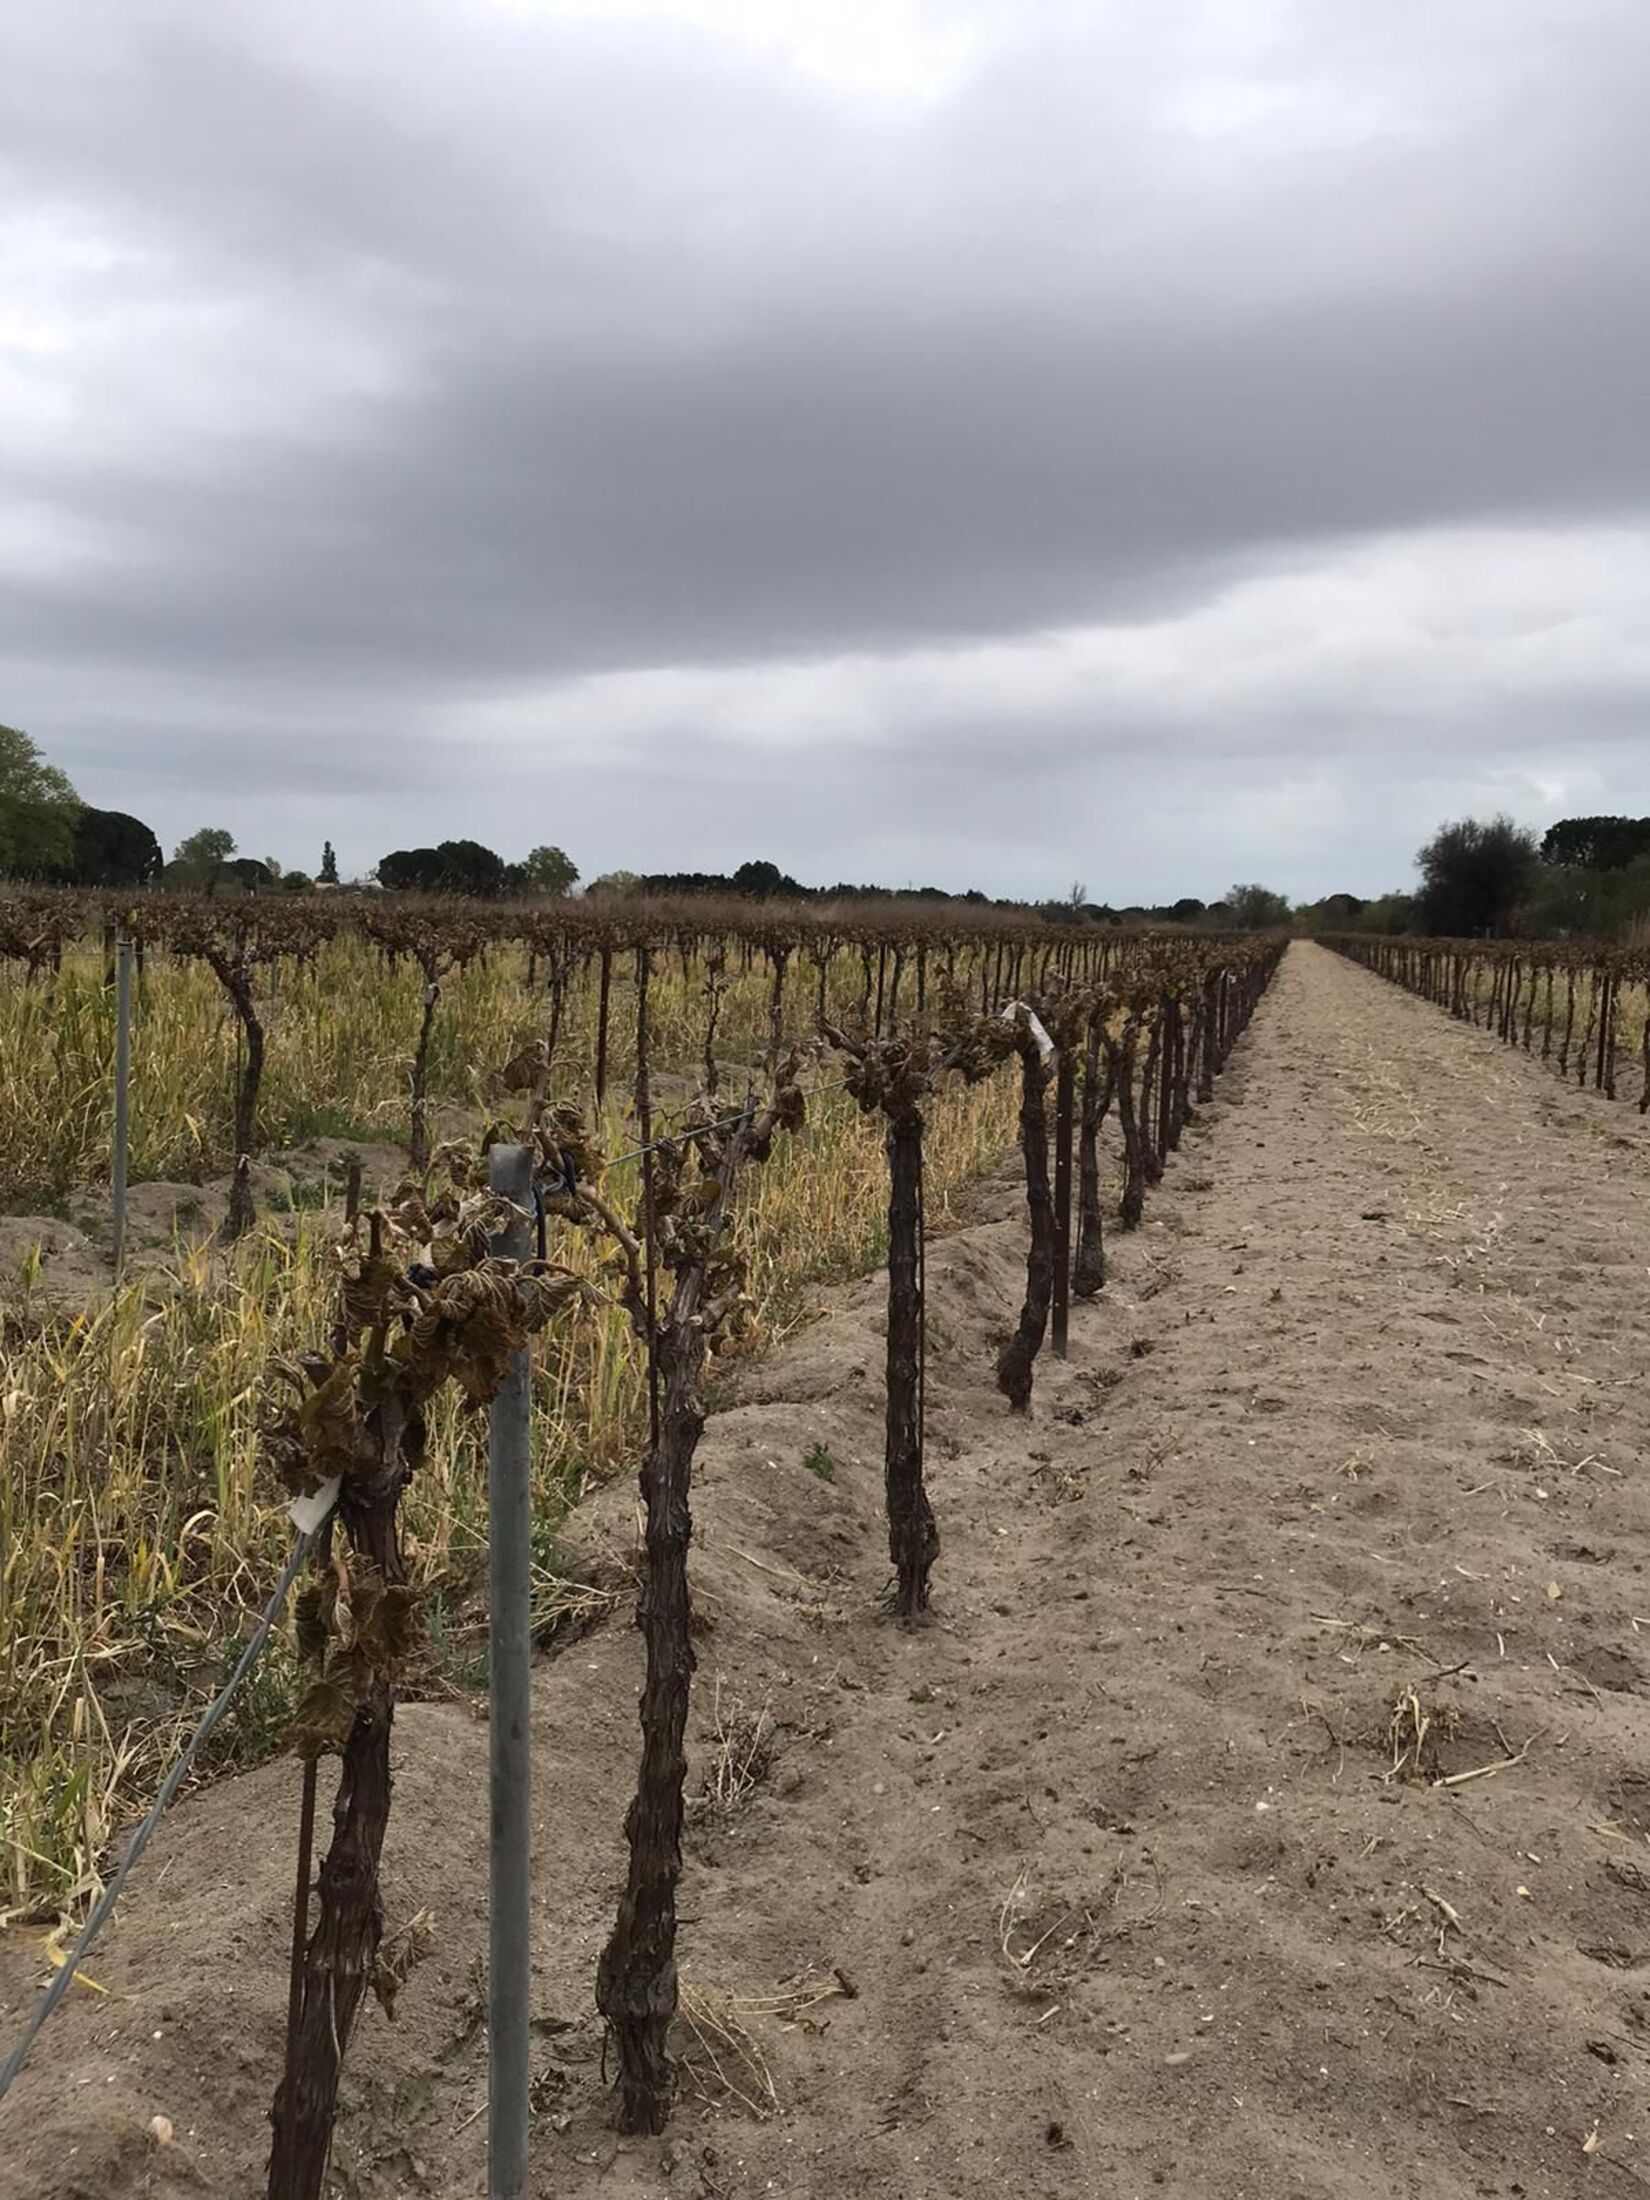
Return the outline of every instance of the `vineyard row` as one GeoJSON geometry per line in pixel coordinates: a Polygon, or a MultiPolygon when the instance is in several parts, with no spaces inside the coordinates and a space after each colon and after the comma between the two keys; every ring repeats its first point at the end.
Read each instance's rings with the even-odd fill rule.
{"type": "MultiPolygon", "coordinates": [[[[375,1869],[389,1812],[389,1734],[396,1670],[406,1654],[397,1499],[419,1460],[422,1401],[448,1376],[478,1400],[495,1394],[511,1350],[579,1299],[571,1273],[543,1260],[511,1265],[485,1251],[489,1213],[472,1167],[458,1154],[444,1232],[427,1241],[424,1212],[368,1218],[368,1241],[346,1275],[332,1360],[305,1368],[306,1388],[274,1432],[274,1452],[287,1485],[303,1492],[342,1478],[338,1516],[351,1554],[348,1627],[339,1629],[337,1588],[308,1592],[316,1675],[295,1723],[305,1749],[337,1748],[342,1761],[332,1849],[321,1868],[288,2068],[275,2104],[271,2200],[309,2200],[318,2192],[348,2033],[379,1956],[375,1869]],[[428,1301],[415,1280],[427,1251],[453,1272],[428,1301]],[[392,1338],[395,1315],[411,1312],[411,1327],[392,1338]]],[[[924,1103],[941,1078],[982,1079],[1006,1063],[1017,1069],[1030,1241],[1023,1306],[997,1357],[997,1384],[1013,1410],[1025,1410],[1052,1313],[1061,1350],[1067,1288],[1096,1292],[1105,1278],[1096,1137],[1114,1103],[1125,1154],[1120,1221],[1138,1223],[1142,1201],[1247,1020],[1278,958],[1271,944],[1204,958],[1198,983],[1132,980],[1125,993],[1080,988],[983,1016],[956,1002],[942,1027],[917,1036],[822,1035],[849,1061],[848,1084],[863,1111],[884,1119],[889,1170],[885,1489],[893,1610],[909,1624],[925,1609],[940,1539],[923,1462],[922,1128],[924,1103]]],[[[662,2130],[672,2105],[668,2037],[676,2006],[676,1896],[682,1868],[686,1734],[693,1663],[689,1566],[692,1466],[705,1415],[700,1388],[707,1358],[738,1335],[743,1279],[726,1230],[741,1172],[767,1161],[777,1137],[801,1131],[807,1110],[795,1051],[778,1067],[770,1098],[728,1129],[700,1101],[696,1120],[653,1155],[637,1217],[622,1218],[601,1192],[602,1157],[589,1146],[578,1106],[547,1101],[543,1047],[510,1064],[503,1082],[528,1097],[524,1128],[544,1209],[611,1242],[618,1287],[648,1359],[652,1435],[640,1473],[646,1554],[637,1616],[646,1647],[640,1774],[625,1822],[631,1861],[615,1927],[598,1966],[596,1997],[616,2050],[619,2126],[632,2132],[662,2130]]],[[[638,993],[639,1116],[646,1125],[646,981],[638,993]]]]}
{"type": "MultiPolygon", "coordinates": [[[[638,1787],[626,1817],[629,1875],[595,1987],[616,2051],[620,2126],[656,2132],[668,2117],[691,1646],[691,1482],[709,1357],[738,1347],[749,1315],[749,1243],[730,1228],[749,1179],[784,1139],[800,1136],[827,1069],[883,1129],[887,1169],[886,1509],[892,1610],[909,1625],[925,1610],[941,1539],[925,1476],[924,1129],[936,1093],[1014,1071],[1030,1233],[1023,1303],[997,1354],[996,1381],[1011,1410],[1026,1410],[1045,1337],[1063,1351],[1070,1298],[1103,1288],[1106,1257],[1099,1139],[1114,1110],[1120,1161],[1116,1224],[1131,1228],[1277,966],[1278,941],[989,932],[970,938],[801,935],[767,926],[644,934],[536,926],[527,944],[544,1027],[485,1080],[485,1129],[430,1146],[418,1074],[443,973],[498,944],[467,911],[332,911],[325,915],[425,973],[424,1016],[412,1059],[407,1176],[386,1198],[363,1205],[355,1178],[336,1249],[339,1281],[326,1349],[280,1353],[270,1369],[261,1444],[265,1466],[294,1497],[336,1490],[336,1506],[295,1613],[306,1679],[289,1727],[313,1806],[316,1765],[338,1758],[331,1840],[312,1885],[303,1861],[287,2061],[273,2109],[272,2200],[315,2200],[323,2185],[344,2055],[364,1997],[394,1998],[411,1952],[386,1945],[377,1871],[390,1809],[389,1746],[397,1690],[421,1644],[423,1601],[404,1546],[400,1506],[415,1476],[430,1465],[441,1396],[488,1407],[534,1337],[618,1304],[644,1360],[649,1432],[640,1473],[646,1541],[637,1619],[647,1648],[638,1787]],[[658,978],[675,962],[681,1006],[697,1002],[697,1091],[657,1122],[658,978]],[[600,1125],[622,1005],[641,1171],[634,1205],[615,1192],[600,1125]],[[740,1034],[742,1105],[722,1098],[721,1034],[733,978],[754,980],[761,1004],[740,1034]],[[499,1197],[496,1148],[531,1156],[532,1212],[499,1197]],[[589,1058],[564,1050],[573,979],[586,976],[594,1013],[589,1058]],[[499,1250],[524,1223],[538,1238],[527,1259],[499,1250]],[[802,954],[812,982],[787,987],[802,954]]],[[[237,1103],[238,1186],[247,1180],[265,1038],[260,995],[276,965],[318,950],[305,907],[168,906],[152,929],[129,907],[114,920],[166,953],[210,966],[234,1010],[245,1043],[237,1103]]],[[[53,957],[24,956],[48,985],[53,957]]],[[[231,1238],[251,1221],[232,1207],[231,1238]]]]}
{"type": "Polygon", "coordinates": [[[1550,1062],[1559,1075],[1615,1100],[1623,1064],[1637,1064],[1637,1111],[1650,1112],[1650,955],[1593,941],[1441,940],[1344,935],[1326,937],[1322,943],[1395,984],[1446,1009],[1452,1016],[1492,1032],[1505,1044],[1550,1062]]]}

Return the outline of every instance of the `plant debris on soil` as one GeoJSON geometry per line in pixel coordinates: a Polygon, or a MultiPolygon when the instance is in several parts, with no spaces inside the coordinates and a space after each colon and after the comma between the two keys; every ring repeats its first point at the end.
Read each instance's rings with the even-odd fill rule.
{"type": "MultiPolygon", "coordinates": [[[[781,2195],[787,2200],[1145,2200],[1567,2200],[1650,2188],[1650,1738],[1640,1706],[1650,1621],[1647,1138],[1601,1140],[1596,1099],[1312,945],[1296,944],[1137,1236],[1113,1235],[1107,1289],[1073,1310],[1071,1359],[1041,1362],[1030,1430],[995,1395],[990,1350],[1023,1285],[1023,1187],[1008,1169],[984,1187],[965,1226],[930,1246],[932,1495],[943,1539],[929,1624],[906,1631],[882,1617],[880,1281],[851,1285],[769,1360],[747,1366],[700,1448],[693,1564],[700,1629],[688,1789],[701,1803],[684,1879],[678,2110],[661,2141],[612,2133],[592,1981],[622,1875],[640,1654],[625,1596],[540,1664],[535,1695],[534,2192],[590,2200],[781,2195]]],[[[298,1768],[280,1762],[198,1794],[162,1829],[103,1948],[0,2114],[2,2200],[258,2194],[282,2036],[298,1768]]],[[[402,1709],[384,1900],[407,1934],[391,2024],[373,2008],[353,2048],[333,2169],[339,2194],[465,2200],[484,2189],[486,1730],[457,1701],[402,1709]]],[[[618,1582],[634,1561],[634,1500],[616,1488],[583,1505],[560,1531],[570,1577],[618,1582]]],[[[51,1962],[38,1933],[0,1938],[0,2030],[12,2032],[51,1962]]]]}

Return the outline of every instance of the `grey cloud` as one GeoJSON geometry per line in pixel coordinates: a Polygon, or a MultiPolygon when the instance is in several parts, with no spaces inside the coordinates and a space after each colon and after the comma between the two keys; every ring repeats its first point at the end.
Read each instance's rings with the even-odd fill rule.
{"type": "MultiPolygon", "coordinates": [[[[0,168],[15,222],[112,246],[110,266],[61,276],[70,350],[16,371],[65,379],[70,422],[13,433],[0,380],[0,484],[46,516],[0,598],[0,704],[88,781],[184,830],[209,791],[300,837],[345,806],[359,853],[437,829],[429,791],[458,781],[473,830],[508,842],[520,807],[475,788],[503,752],[451,748],[449,709],[595,672],[877,652],[1193,611],[1223,586],[1372,536],[1464,525],[1643,525],[1650,494],[1640,386],[1650,320],[1638,207],[1650,182],[1650,39],[1633,0],[1283,11],[1268,46],[1250,8],[1193,5],[1114,16],[1078,6],[977,6],[978,59],[930,101],[853,96],[675,22],[562,22],[470,1],[242,10],[75,0],[18,26],[0,82],[0,168]],[[1222,105],[1254,95],[1264,126],[1222,136],[1222,105]]],[[[508,759],[590,817],[612,861],[736,857],[757,844],[800,867],[1045,886],[1076,826],[1005,831],[1004,795],[1045,799],[1074,764],[1099,822],[1173,803],[1225,807],[1162,747],[1161,722],[1028,705],[1012,724],[915,714],[891,735],[878,821],[835,785],[831,755],[774,758],[775,781],[668,716],[622,754],[508,759]],[[1103,786],[1108,758],[1139,775],[1117,798],[1103,786]],[[833,861],[801,861],[829,814],[833,861]]],[[[1406,857],[1431,785],[1403,744],[1404,710],[1375,691],[1317,715],[1233,711],[1186,737],[1237,786],[1243,762],[1360,777],[1359,744],[1385,744],[1412,778],[1406,857]]],[[[1473,768],[1519,736],[1501,702],[1452,728],[1473,768]]],[[[1360,857],[1353,817],[1300,885],[1329,884],[1360,857]]],[[[1622,741],[1577,703],[1576,756],[1615,756],[1622,741]]],[[[1149,855],[1160,892],[1176,884],[1173,846],[1149,855]]],[[[1265,844],[1231,852],[1230,868],[1267,872],[1265,844]]]]}

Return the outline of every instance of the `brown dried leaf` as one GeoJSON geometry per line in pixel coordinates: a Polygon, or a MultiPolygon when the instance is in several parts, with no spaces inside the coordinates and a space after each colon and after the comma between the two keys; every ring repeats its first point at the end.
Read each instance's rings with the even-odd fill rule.
{"type": "Polygon", "coordinates": [[[433,1946],[435,1932],[433,1915],[427,1910],[422,1910],[405,1925],[385,1940],[379,1949],[372,1977],[372,1989],[390,2021],[394,2020],[396,1998],[400,1988],[433,1946]]]}
{"type": "Polygon", "coordinates": [[[358,1425],[355,1394],[356,1356],[347,1352],[298,1407],[298,1421],[305,1450],[313,1470],[320,1480],[350,1472],[356,1455],[358,1425]]]}
{"type": "Polygon", "coordinates": [[[310,1663],[319,1665],[325,1657],[331,1635],[337,1583],[329,1576],[307,1581],[294,1601],[294,1622],[296,1645],[300,1656],[310,1663]]]}
{"type": "Polygon", "coordinates": [[[400,1279],[397,1265],[385,1255],[363,1261],[358,1269],[344,1278],[341,1295],[343,1319],[349,1335],[353,1337],[366,1330],[381,1326],[387,1321],[392,1296],[400,1279]]]}
{"type": "Polygon", "coordinates": [[[353,1672],[348,1663],[336,1663],[313,1681],[297,1705],[286,1733],[286,1743],[301,1759],[313,1759],[344,1744],[353,1724],[358,1701],[353,1672]]]}

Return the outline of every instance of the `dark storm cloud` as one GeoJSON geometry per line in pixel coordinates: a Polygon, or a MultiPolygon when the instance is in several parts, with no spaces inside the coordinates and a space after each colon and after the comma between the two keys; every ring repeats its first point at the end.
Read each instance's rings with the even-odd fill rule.
{"type": "MultiPolygon", "coordinates": [[[[1469,530],[1518,538],[1641,530],[1650,495],[1640,388],[1650,317],[1637,208],[1650,181],[1646,20],[1630,0],[1345,8],[1001,6],[936,10],[890,85],[856,64],[903,11],[801,10],[802,59],[690,19],[734,10],[500,7],[473,0],[333,8],[79,0],[14,28],[0,83],[0,166],[17,328],[0,312],[0,463],[15,518],[0,527],[0,717],[23,720],[99,797],[153,810],[170,838],[203,805],[242,804],[242,838],[306,843],[327,818],[351,862],[446,827],[452,799],[483,837],[518,843],[522,806],[475,783],[506,763],[585,862],[665,861],[690,819],[697,860],[767,849],[803,869],[1047,886],[1050,869],[1102,870],[1082,828],[1169,801],[1208,805],[1209,862],[1314,881],[1408,855],[1442,786],[1489,792],[1529,720],[1550,782],[1635,790],[1581,678],[1544,656],[1526,709],[1488,661],[1429,685],[1424,607],[1352,665],[1350,690],[1300,680],[1316,632],[1268,645],[1269,679],[1198,686],[1194,640],[1203,612],[1269,574],[1342,569],[1360,542],[1469,530]],[[1187,673],[1134,694],[1103,655],[1087,691],[1002,684],[979,713],[956,683],[899,674],[910,652],[1187,621],[1187,673]],[[787,746],[780,703],[802,676],[787,660],[860,668],[818,677],[845,703],[874,694],[880,821],[833,786],[833,749],[787,746]],[[1316,849],[1291,853],[1262,811],[1234,842],[1246,772],[1329,787],[1316,849]],[[1413,801],[1365,848],[1350,791],[1378,742],[1410,770],[1413,801]],[[772,743],[759,681],[737,704],[758,737],[724,743],[693,669],[774,667],[772,743]],[[582,676],[681,672],[621,727],[582,676]],[[1447,726],[1458,768],[1441,784],[1403,744],[1415,722],[1447,726]],[[1007,832],[1004,803],[1059,784],[1059,816],[1007,832]],[[975,33],[960,56],[933,44],[939,29],[975,33]],[[613,760],[578,738],[584,703],[613,760]],[[1572,681],[1571,751],[1552,747],[1572,681]]],[[[1520,556],[1505,647],[1592,612],[1595,569],[1533,589],[1520,556]]],[[[1633,612],[1613,602],[1599,654],[1633,659],[1633,612]]],[[[1394,590],[1402,557],[1359,583],[1394,590]]]]}

